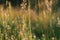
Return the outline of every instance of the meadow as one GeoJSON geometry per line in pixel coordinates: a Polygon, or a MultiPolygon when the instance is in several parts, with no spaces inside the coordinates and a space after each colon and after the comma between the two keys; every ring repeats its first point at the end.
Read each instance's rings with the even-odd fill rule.
{"type": "MultiPolygon", "coordinates": [[[[28,9],[25,9],[25,6],[21,7],[23,8],[12,8],[10,3],[9,2],[9,7],[6,8],[8,9],[4,9],[2,5],[0,5],[0,40],[60,40],[60,16],[59,18],[60,14],[59,15],[60,12],[52,13],[51,7],[50,10],[47,12],[45,9],[44,7],[42,12],[41,10],[43,9],[39,10],[37,13],[36,8],[38,10],[35,6],[35,9],[34,10],[30,8],[30,4],[28,7],[28,9]]],[[[48,4],[47,3],[47,5],[48,5],[48,4]]],[[[39,7],[40,7],[40,6],[39,5],[39,7]]],[[[49,9],[49,8],[48,7],[48,9],[49,9]]]]}

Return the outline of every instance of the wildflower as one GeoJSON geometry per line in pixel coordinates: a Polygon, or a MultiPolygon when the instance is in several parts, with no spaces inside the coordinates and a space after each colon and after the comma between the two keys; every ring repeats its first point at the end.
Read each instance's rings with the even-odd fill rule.
{"type": "Polygon", "coordinates": [[[35,38],[36,38],[36,35],[32,36],[35,38]]]}
{"type": "Polygon", "coordinates": [[[58,22],[57,24],[60,25],[60,18],[59,17],[57,18],[58,22]]]}
{"type": "Polygon", "coordinates": [[[11,40],[14,40],[15,39],[14,35],[11,35],[11,40]]]}
{"type": "Polygon", "coordinates": [[[42,40],[46,40],[45,34],[42,34],[42,40]]]}
{"type": "Polygon", "coordinates": [[[52,36],[52,40],[55,40],[54,36],[53,38],[52,36]]]}
{"type": "Polygon", "coordinates": [[[42,34],[43,37],[45,37],[45,34],[42,34]]]}

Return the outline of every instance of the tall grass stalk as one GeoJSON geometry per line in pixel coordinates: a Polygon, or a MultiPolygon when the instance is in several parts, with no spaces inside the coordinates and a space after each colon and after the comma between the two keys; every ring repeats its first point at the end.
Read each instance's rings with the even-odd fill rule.
{"type": "Polygon", "coordinates": [[[28,16],[29,20],[29,29],[30,31],[29,34],[30,32],[29,39],[32,40],[32,35],[31,31],[32,33],[31,28],[31,18],[30,7],[30,0],[28,1],[29,5],[28,8],[28,12],[29,18],[28,16]]]}

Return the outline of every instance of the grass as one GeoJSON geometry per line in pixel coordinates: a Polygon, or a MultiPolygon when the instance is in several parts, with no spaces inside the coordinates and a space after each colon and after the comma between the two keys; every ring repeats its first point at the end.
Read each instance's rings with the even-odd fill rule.
{"type": "Polygon", "coordinates": [[[37,10],[34,10],[30,9],[30,5],[28,6],[28,10],[22,9],[16,9],[18,8],[15,9],[11,7],[10,3],[9,2],[9,7],[7,9],[3,10],[3,6],[1,6],[0,13],[0,40],[40,40],[38,39],[43,40],[60,40],[60,33],[59,35],[60,31],[60,25],[57,24],[59,20],[59,15],[58,17],[59,14],[58,13],[54,14],[53,15],[51,11],[47,12],[49,13],[48,15],[45,11],[45,9],[41,12],[39,12],[39,16],[36,11],[37,10]]]}

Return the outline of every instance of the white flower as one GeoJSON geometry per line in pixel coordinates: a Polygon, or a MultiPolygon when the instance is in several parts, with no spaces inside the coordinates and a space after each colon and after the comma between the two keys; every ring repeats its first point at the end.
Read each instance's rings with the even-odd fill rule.
{"type": "Polygon", "coordinates": [[[35,38],[36,38],[36,35],[32,36],[35,38]]]}
{"type": "Polygon", "coordinates": [[[52,37],[52,40],[56,39],[53,37],[52,37]]]}

